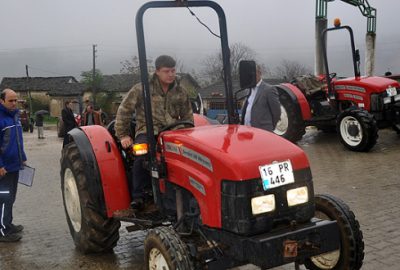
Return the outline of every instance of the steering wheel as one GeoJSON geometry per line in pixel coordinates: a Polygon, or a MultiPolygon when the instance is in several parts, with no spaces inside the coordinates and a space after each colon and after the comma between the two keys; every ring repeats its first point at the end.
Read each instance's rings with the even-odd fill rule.
{"type": "Polygon", "coordinates": [[[164,131],[171,130],[176,127],[181,125],[185,126],[194,127],[194,123],[190,121],[178,121],[176,122],[166,126],[160,130],[160,133],[164,131]]]}

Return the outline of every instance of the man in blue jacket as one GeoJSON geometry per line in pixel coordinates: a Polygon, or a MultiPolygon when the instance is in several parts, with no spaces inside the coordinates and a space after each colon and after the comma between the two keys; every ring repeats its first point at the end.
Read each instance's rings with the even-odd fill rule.
{"type": "Polygon", "coordinates": [[[19,111],[17,108],[17,95],[12,89],[4,89],[0,95],[0,242],[13,242],[21,240],[21,235],[19,234],[23,229],[23,225],[15,225],[12,223],[13,217],[12,211],[14,202],[15,202],[18,183],[19,171],[25,163],[27,159],[24,150],[23,146],[22,127],[19,118],[19,111]]]}

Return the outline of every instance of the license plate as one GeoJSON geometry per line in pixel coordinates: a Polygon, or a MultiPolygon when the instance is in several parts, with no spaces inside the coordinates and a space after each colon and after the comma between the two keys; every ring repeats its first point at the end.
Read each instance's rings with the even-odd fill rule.
{"type": "Polygon", "coordinates": [[[267,165],[259,166],[259,169],[263,185],[263,189],[266,190],[289,184],[294,182],[294,178],[292,166],[290,160],[286,160],[288,161],[279,162],[267,165]]]}
{"type": "Polygon", "coordinates": [[[389,97],[394,96],[397,94],[397,91],[395,87],[388,87],[386,90],[387,94],[389,97]]]}

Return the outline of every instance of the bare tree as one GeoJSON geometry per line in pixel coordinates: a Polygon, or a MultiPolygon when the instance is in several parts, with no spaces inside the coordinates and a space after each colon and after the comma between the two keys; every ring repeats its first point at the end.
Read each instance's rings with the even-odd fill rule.
{"type": "Polygon", "coordinates": [[[284,79],[288,81],[289,81],[300,75],[308,74],[312,73],[312,69],[306,66],[295,61],[292,61],[285,59],[283,60],[282,60],[281,64],[275,68],[275,77],[284,79]]]}
{"type": "MultiPolygon", "coordinates": [[[[137,56],[132,56],[129,60],[125,60],[120,62],[122,66],[121,70],[120,68],[120,73],[123,74],[140,74],[140,70],[139,59],[137,56]]],[[[154,70],[154,69],[151,64],[152,64],[153,60],[152,59],[148,59],[147,62],[149,72],[155,71],[154,70]]]]}
{"type": "MultiPolygon", "coordinates": [[[[140,74],[140,70],[139,59],[137,56],[132,56],[129,60],[125,60],[120,62],[122,66],[121,70],[120,68],[120,73],[123,74],[140,74]]],[[[181,59],[176,59],[176,68],[177,72],[181,72],[181,73],[185,72],[185,68],[184,63],[181,59]]],[[[152,59],[148,59],[147,61],[148,71],[151,73],[155,71],[153,64],[152,66],[153,61],[152,59]]]]}
{"type": "MultiPolygon", "coordinates": [[[[240,42],[234,44],[230,46],[230,57],[232,76],[234,78],[239,78],[239,64],[241,60],[253,60],[256,58],[256,54],[254,50],[240,42]]],[[[222,53],[220,52],[209,56],[203,61],[203,65],[202,74],[207,77],[210,82],[214,82],[220,80],[223,75],[223,68],[222,53]]]]}

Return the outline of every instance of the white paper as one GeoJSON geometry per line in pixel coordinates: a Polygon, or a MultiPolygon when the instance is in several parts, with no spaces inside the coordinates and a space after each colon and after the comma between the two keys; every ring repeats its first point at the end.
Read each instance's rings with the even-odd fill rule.
{"type": "Polygon", "coordinates": [[[30,187],[32,186],[35,172],[35,168],[30,167],[26,165],[25,165],[22,167],[24,168],[19,171],[19,177],[18,181],[19,183],[30,187]]]}

